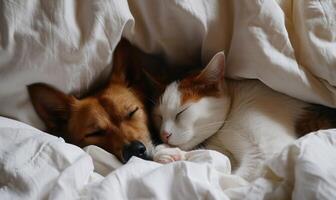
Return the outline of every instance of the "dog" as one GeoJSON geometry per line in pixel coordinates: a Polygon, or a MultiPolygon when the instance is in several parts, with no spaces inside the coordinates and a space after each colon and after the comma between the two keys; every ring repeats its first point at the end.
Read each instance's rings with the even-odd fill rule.
{"type": "Polygon", "coordinates": [[[151,159],[154,147],[152,142],[156,139],[152,137],[151,132],[150,118],[148,116],[151,100],[147,95],[151,93],[146,90],[146,84],[142,80],[141,69],[147,65],[161,67],[156,65],[164,65],[162,60],[144,53],[125,40],[123,38],[116,48],[113,59],[112,73],[107,84],[93,93],[81,98],[66,94],[59,90],[53,87],[43,83],[35,83],[28,86],[28,92],[35,110],[46,126],[49,133],[59,137],[63,137],[65,141],[76,145],[82,147],[89,145],[96,145],[115,155],[121,162],[126,163],[133,155],[144,159],[151,159]]]}

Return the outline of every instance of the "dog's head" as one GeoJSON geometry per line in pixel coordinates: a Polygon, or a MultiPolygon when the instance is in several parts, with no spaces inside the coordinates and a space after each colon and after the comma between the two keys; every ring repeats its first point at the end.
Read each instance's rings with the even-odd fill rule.
{"type": "Polygon", "coordinates": [[[120,84],[112,84],[107,88],[96,94],[82,99],[78,99],[71,95],[67,95],[60,91],[50,86],[40,83],[28,86],[29,93],[33,104],[36,111],[47,127],[52,134],[65,138],[66,141],[82,147],[89,145],[97,145],[117,156],[121,161],[125,162],[133,155],[143,158],[147,158],[152,147],[150,135],[147,125],[147,119],[146,110],[141,100],[137,97],[136,93],[129,88],[120,84]]]}
{"type": "Polygon", "coordinates": [[[126,76],[124,62],[127,59],[123,53],[115,54],[112,76],[107,86],[94,94],[81,99],[66,94],[52,87],[42,83],[38,83],[28,86],[29,95],[36,111],[45,124],[51,134],[65,138],[66,141],[82,147],[89,145],[96,145],[117,156],[121,161],[125,162],[132,156],[140,157],[145,159],[149,157],[153,147],[148,124],[147,112],[144,101],[143,94],[135,87],[130,86],[126,76]]]}

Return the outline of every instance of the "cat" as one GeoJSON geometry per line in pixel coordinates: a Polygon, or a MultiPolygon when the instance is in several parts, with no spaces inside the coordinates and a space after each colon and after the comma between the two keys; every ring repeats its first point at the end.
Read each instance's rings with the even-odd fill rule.
{"type": "Polygon", "coordinates": [[[224,78],[225,74],[225,56],[223,52],[219,52],[212,59],[206,67],[201,71],[188,76],[179,81],[175,81],[167,86],[153,111],[153,117],[161,138],[164,143],[154,156],[154,160],[162,163],[166,163],[178,160],[186,160],[184,152],[196,148],[200,145],[207,149],[216,150],[228,156],[234,169],[233,173],[251,181],[262,175],[265,160],[280,152],[285,146],[293,142],[299,136],[314,130],[335,127],[336,123],[336,112],[323,106],[313,105],[277,92],[257,80],[232,80],[224,78]]]}

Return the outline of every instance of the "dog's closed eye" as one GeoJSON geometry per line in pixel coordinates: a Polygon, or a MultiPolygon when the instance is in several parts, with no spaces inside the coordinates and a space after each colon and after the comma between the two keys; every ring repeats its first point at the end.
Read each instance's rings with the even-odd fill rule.
{"type": "Polygon", "coordinates": [[[92,132],[88,134],[87,133],[85,137],[99,137],[104,136],[108,133],[106,131],[102,130],[97,130],[92,132]]]}
{"type": "Polygon", "coordinates": [[[139,107],[136,107],[136,108],[132,110],[127,114],[127,118],[130,119],[139,109],[139,107]]]}

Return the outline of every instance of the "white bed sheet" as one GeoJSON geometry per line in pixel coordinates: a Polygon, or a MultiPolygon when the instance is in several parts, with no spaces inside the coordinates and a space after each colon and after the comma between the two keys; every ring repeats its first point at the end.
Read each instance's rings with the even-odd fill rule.
{"type": "Polygon", "coordinates": [[[137,199],[162,199],[166,200],[205,199],[291,199],[336,199],[336,192],[336,130],[326,130],[308,135],[286,148],[278,155],[268,161],[268,175],[251,183],[231,174],[230,163],[227,157],[217,152],[208,150],[198,150],[189,152],[190,161],[180,161],[165,165],[133,157],[126,165],[121,165],[114,156],[95,146],[88,147],[85,151],[73,145],[65,143],[63,139],[54,137],[22,123],[5,118],[0,118],[0,199],[137,199]]]}
{"type": "MultiPolygon", "coordinates": [[[[56,1],[34,0],[2,0],[0,6],[0,115],[17,119],[38,128],[44,127],[31,106],[25,86],[35,82],[49,83],[66,92],[82,95],[94,82],[104,80],[111,69],[110,63],[113,50],[122,35],[148,53],[161,53],[174,63],[191,64],[201,58],[204,64],[217,52],[224,50],[227,56],[227,75],[234,78],[256,78],[276,90],[307,101],[336,107],[336,0],[256,0],[226,1],[218,0],[184,1],[149,0],[144,1],[96,0],[60,0],[56,1]]],[[[335,134],[336,130],[328,130],[306,136],[287,148],[278,156],[269,161],[269,178],[261,178],[250,184],[230,174],[229,165],[225,156],[211,151],[192,152],[196,160],[163,165],[135,158],[122,167],[113,156],[96,147],[88,147],[85,151],[75,146],[64,143],[63,139],[51,136],[29,126],[4,118],[0,118],[0,199],[134,199],[189,199],[193,198],[204,199],[287,199],[291,196],[295,199],[335,199],[335,134]]]]}
{"type": "Polygon", "coordinates": [[[51,84],[65,92],[71,92],[75,94],[84,94],[93,83],[106,79],[111,69],[110,63],[113,50],[122,35],[146,52],[164,54],[172,63],[193,64],[201,58],[205,65],[216,52],[224,50],[227,57],[227,75],[234,78],[252,78],[259,79],[273,89],[304,100],[336,107],[336,1],[332,0],[248,0],[232,1],[216,0],[183,1],[149,0],[142,1],[100,0],[59,0],[55,1],[35,0],[2,0],[0,6],[0,115],[20,120],[42,129],[43,125],[35,113],[27,95],[26,85],[36,82],[43,82],[51,84]]]}

